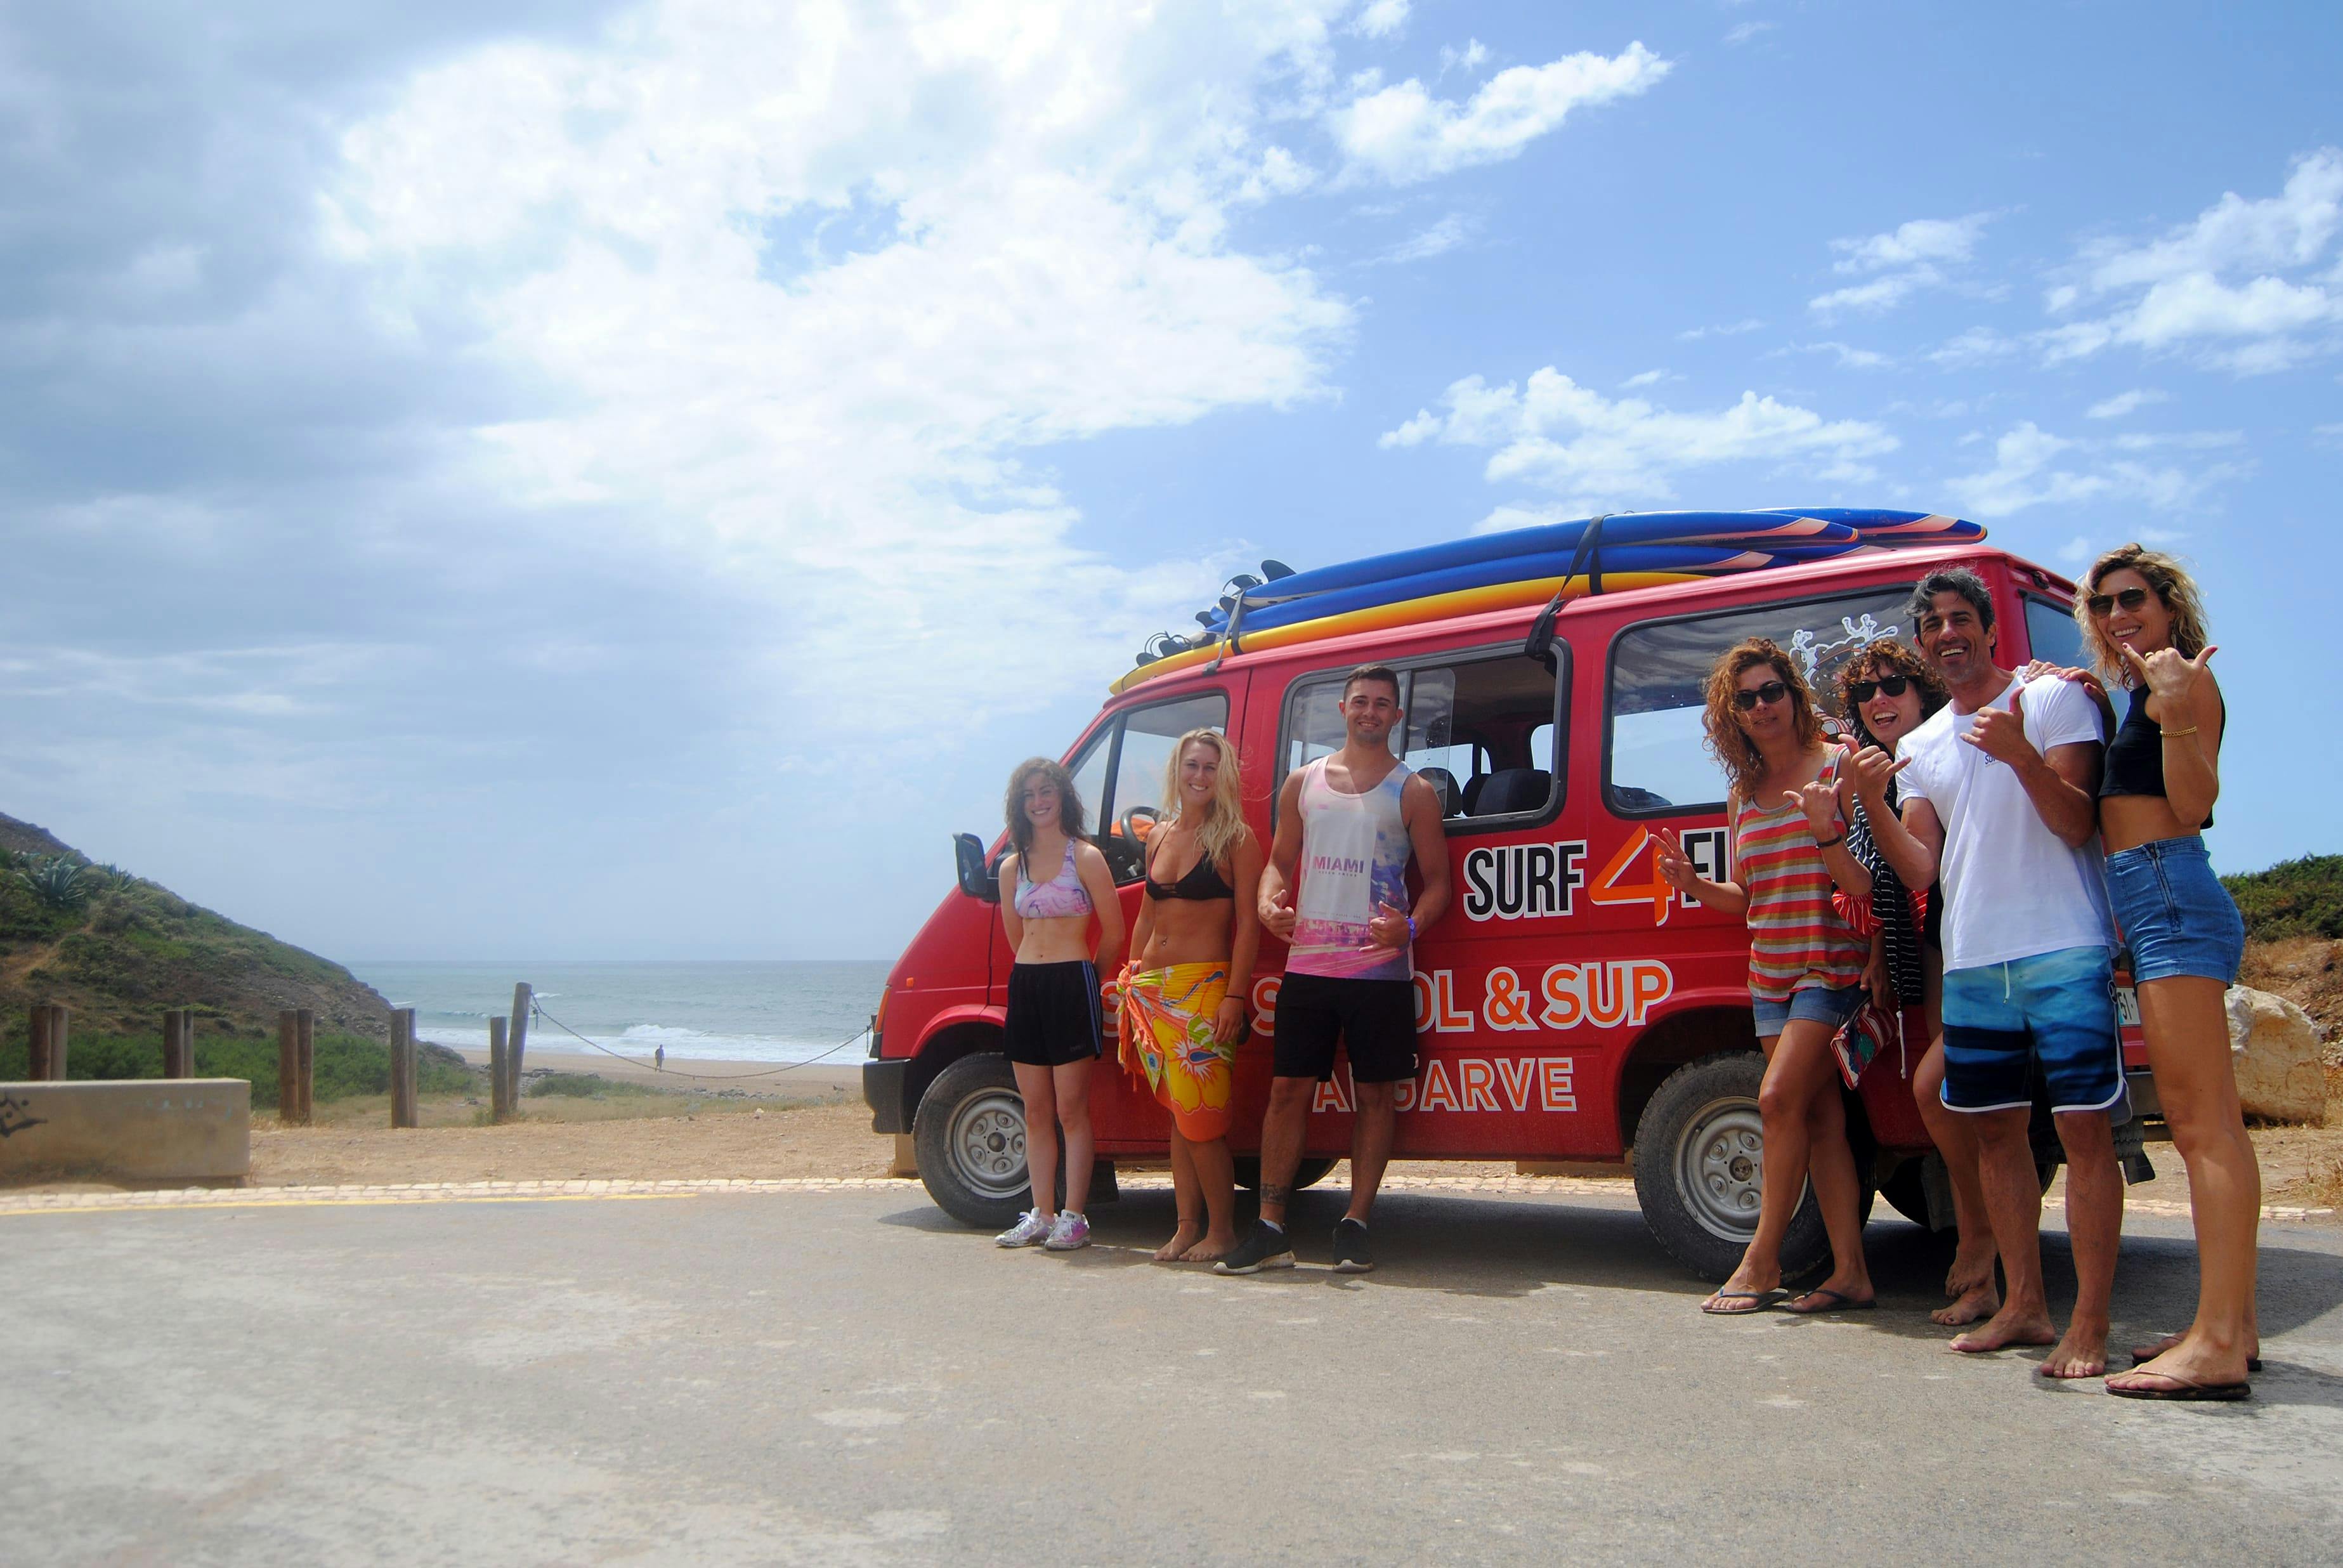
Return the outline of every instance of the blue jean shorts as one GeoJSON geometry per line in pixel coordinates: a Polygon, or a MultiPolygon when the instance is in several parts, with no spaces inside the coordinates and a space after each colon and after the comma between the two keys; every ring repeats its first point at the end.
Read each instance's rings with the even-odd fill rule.
{"type": "Polygon", "coordinates": [[[1955,1111],[1980,1112],[2032,1105],[2031,1068],[2038,1060],[2055,1111],[2110,1111],[2119,1122],[2128,1116],[2109,949],[2092,946],[2066,949],[2006,962],[1946,971],[1943,979],[1942,1012],[1945,1035],[1943,1104],[1955,1111]]]}
{"type": "Polygon", "coordinates": [[[1825,1022],[1834,1032],[1859,1009],[1866,992],[1859,986],[1835,990],[1817,985],[1796,990],[1785,1003],[1752,996],[1756,1034],[1761,1040],[1779,1036],[1792,1020],[1825,1022]]]}
{"type": "Polygon", "coordinates": [[[2202,839],[2187,836],[2142,844],[2107,857],[2107,878],[2111,904],[2132,953],[2134,983],[2183,976],[2210,978],[2226,985],[2236,983],[2246,932],[2234,901],[2213,872],[2202,839]]]}

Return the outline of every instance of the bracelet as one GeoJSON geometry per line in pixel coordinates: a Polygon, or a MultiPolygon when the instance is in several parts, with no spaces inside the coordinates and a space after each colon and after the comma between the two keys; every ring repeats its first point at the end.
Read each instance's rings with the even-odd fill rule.
{"type": "Polygon", "coordinates": [[[1845,833],[1843,829],[1837,836],[1825,840],[1820,839],[1816,840],[1816,845],[1819,849],[1826,849],[1842,844],[1845,839],[1845,833]]]}
{"type": "Polygon", "coordinates": [[[1411,914],[1404,917],[1411,941],[1414,940],[1417,936],[1417,926],[1414,917],[1411,914]]]}
{"type": "Polygon", "coordinates": [[[2198,732],[2199,726],[2193,725],[2183,729],[2160,729],[2160,736],[2165,739],[2179,738],[2193,735],[2198,732]]]}

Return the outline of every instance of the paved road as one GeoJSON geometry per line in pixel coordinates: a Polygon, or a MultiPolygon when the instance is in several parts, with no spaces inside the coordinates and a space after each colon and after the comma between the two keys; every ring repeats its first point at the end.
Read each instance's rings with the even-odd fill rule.
{"type": "MultiPolygon", "coordinates": [[[[913,1189],[726,1197],[25,1215],[0,1220],[9,1278],[0,1490],[9,1562],[327,1564],[386,1563],[1007,1563],[1759,1562],[2334,1561],[2343,1514],[2343,1233],[2293,1226],[2265,1230],[2264,1316],[2271,1366],[2247,1407],[2159,1408],[2039,1383],[2026,1359],[1956,1357],[1925,1319],[1944,1260],[1913,1228],[1884,1220],[1868,1232],[1890,1310],[1842,1322],[1702,1319],[1696,1286],[1660,1255],[1624,1201],[1394,1193],[1379,1217],[1383,1268],[1362,1280],[1314,1270],[1236,1282],[1144,1262],[1171,1216],[1168,1193],[1135,1193],[1099,1214],[1099,1246],[1071,1258],[1001,1252],[949,1222],[913,1189]]],[[[2181,1224],[2142,1219],[2127,1242],[2118,1304],[2137,1330],[2180,1322],[2194,1281],[2181,1224]]],[[[1340,1193],[1310,1192],[1300,1215],[1311,1241],[1339,1212],[1340,1193]]]]}

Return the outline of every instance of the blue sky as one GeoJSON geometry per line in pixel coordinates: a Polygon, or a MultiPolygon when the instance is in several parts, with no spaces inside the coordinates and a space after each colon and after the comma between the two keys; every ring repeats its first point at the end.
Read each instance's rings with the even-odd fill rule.
{"type": "Polygon", "coordinates": [[[1228,572],[1270,554],[1302,567],[1535,518],[1661,506],[1911,505],[1976,518],[2000,543],[2070,570],[2093,549],[2143,537],[2191,557],[2206,582],[2234,717],[2216,856],[2231,869],[2338,846],[2323,808],[2340,763],[2328,654],[2343,401],[2343,21],[2331,5],[1655,4],[1560,7],[1279,0],[1217,5],[413,5],[13,7],[0,23],[0,807],[234,915],[338,957],[879,957],[902,942],[946,885],[949,830],[992,826],[1008,764],[1067,744],[1148,631],[1182,624],[1228,572]]]}

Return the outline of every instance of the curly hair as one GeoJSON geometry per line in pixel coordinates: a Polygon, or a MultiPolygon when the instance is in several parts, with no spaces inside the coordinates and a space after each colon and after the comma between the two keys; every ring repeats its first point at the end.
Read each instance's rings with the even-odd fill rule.
{"type": "Polygon", "coordinates": [[[1910,647],[1897,638],[1877,638],[1858,649],[1840,667],[1834,693],[1841,712],[1851,726],[1860,745],[1875,746],[1882,744],[1871,734],[1849,689],[1855,681],[1869,678],[1874,668],[1909,678],[1920,692],[1923,720],[1938,710],[1949,698],[1945,685],[1930,665],[1910,647]]]}
{"type": "Polygon", "coordinates": [[[1060,762],[1035,756],[1019,764],[1011,774],[1005,798],[1006,828],[1020,863],[1021,875],[1031,879],[1028,862],[1034,829],[1023,809],[1022,797],[1028,779],[1038,774],[1055,785],[1060,798],[1059,826],[1071,840],[1084,838],[1084,807],[1070,773],[1060,762]]]}
{"type": "Polygon", "coordinates": [[[1812,691],[1791,657],[1771,638],[1749,638],[1721,654],[1706,682],[1704,724],[1707,748],[1728,776],[1738,797],[1748,799],[1764,769],[1764,759],[1738,720],[1733,699],[1743,672],[1759,664],[1769,665],[1789,690],[1795,736],[1800,748],[1810,750],[1825,741],[1821,720],[1812,691]]]}
{"type": "Polygon", "coordinates": [[[2090,615],[2087,601],[2108,575],[2119,570],[2131,570],[2141,576],[2157,595],[2171,618],[2171,644],[2181,658],[2195,658],[2208,642],[2203,603],[2195,581],[2177,558],[2133,541],[2101,555],[2086,574],[2084,589],[2075,597],[2074,614],[2094,661],[2103,673],[2128,688],[2136,679],[2116,643],[2105,635],[2103,623],[2090,615]]]}

